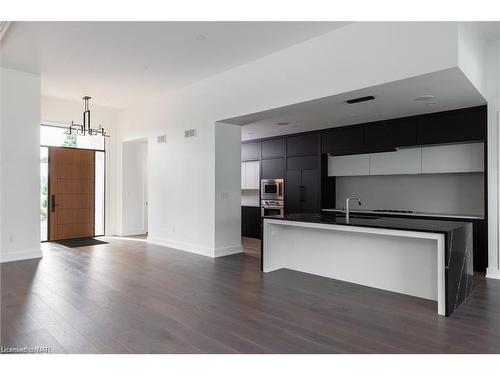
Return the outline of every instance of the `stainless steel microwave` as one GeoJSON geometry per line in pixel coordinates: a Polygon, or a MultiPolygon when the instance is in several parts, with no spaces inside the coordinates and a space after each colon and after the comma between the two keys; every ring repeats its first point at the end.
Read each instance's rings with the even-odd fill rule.
{"type": "Polygon", "coordinates": [[[284,200],[284,179],[262,179],[261,182],[261,199],[278,200],[284,200]]]}

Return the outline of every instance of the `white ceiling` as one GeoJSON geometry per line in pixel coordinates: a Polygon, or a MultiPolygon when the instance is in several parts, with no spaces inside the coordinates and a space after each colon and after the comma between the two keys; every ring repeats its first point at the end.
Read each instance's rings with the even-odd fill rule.
{"type": "Polygon", "coordinates": [[[242,140],[247,140],[314,130],[393,118],[436,112],[486,104],[484,99],[466,77],[458,67],[441,71],[341,94],[247,115],[220,121],[237,125],[242,125],[242,140]],[[362,97],[370,95],[374,96],[375,100],[352,104],[345,103],[349,99],[362,97]],[[435,99],[426,101],[418,101],[414,99],[424,95],[433,95],[435,99]],[[289,125],[277,125],[281,122],[289,123],[289,125]]]}
{"type": "Polygon", "coordinates": [[[91,95],[95,104],[123,108],[143,98],[148,98],[192,83],[346,25],[346,22],[12,22],[2,41],[2,66],[34,73],[40,73],[42,78],[42,95],[78,101],[85,95],[91,95]]]}

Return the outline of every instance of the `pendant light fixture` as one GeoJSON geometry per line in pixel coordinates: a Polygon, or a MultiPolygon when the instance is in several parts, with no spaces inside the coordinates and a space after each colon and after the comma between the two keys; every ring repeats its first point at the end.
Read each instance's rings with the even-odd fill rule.
{"type": "Polygon", "coordinates": [[[77,124],[72,121],[70,126],[66,127],[66,134],[71,134],[75,133],[78,135],[84,136],[88,134],[92,136],[97,135],[104,137],[111,137],[106,132],[104,128],[100,126],[94,130],[91,126],[91,115],[90,111],[89,102],[91,98],[90,96],[83,97],[84,103],[83,124],[77,124]]]}

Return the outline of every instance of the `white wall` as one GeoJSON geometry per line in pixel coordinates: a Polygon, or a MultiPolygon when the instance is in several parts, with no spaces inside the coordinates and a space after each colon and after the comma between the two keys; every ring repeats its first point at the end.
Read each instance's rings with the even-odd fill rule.
{"type": "MultiPolygon", "coordinates": [[[[118,220],[116,219],[118,208],[117,201],[111,197],[120,183],[118,179],[119,174],[117,170],[117,159],[114,155],[117,151],[116,143],[120,110],[112,108],[92,105],[92,100],[90,106],[92,113],[92,126],[97,127],[100,123],[112,137],[106,139],[106,205],[105,210],[106,214],[105,223],[106,235],[118,234],[118,220]]],[[[83,105],[83,101],[72,101],[55,98],[46,97],[42,97],[41,102],[41,123],[54,123],[67,125],[73,121],[81,123],[82,119],[83,105]]]]}
{"type": "MultiPolygon", "coordinates": [[[[211,256],[217,254],[216,246],[232,246],[240,230],[236,224],[240,219],[240,200],[233,199],[233,178],[239,189],[240,179],[239,150],[229,144],[230,135],[226,133],[227,141],[218,142],[215,123],[220,120],[349,91],[457,66],[458,45],[457,26],[452,23],[355,23],[212,77],[159,98],[139,107],[126,109],[120,122],[119,135],[121,142],[149,136],[150,189],[149,232],[151,241],[211,256]],[[235,159],[235,166],[224,170],[217,170],[216,149],[222,142],[226,143],[225,158],[235,159]],[[225,212],[224,221],[234,223],[230,229],[218,224],[218,212],[225,212]],[[183,130],[197,128],[197,137],[187,139],[183,138],[183,130]],[[167,144],[155,144],[155,137],[166,133],[167,144]],[[221,191],[230,193],[228,201],[219,199],[221,191]],[[216,183],[216,178],[229,183],[225,186],[216,183]]],[[[122,198],[121,186],[115,192],[119,203],[122,198]]],[[[118,149],[117,158],[120,163],[121,153],[118,149]]]]}
{"type": "Polygon", "coordinates": [[[147,164],[147,149],[148,147],[147,140],[134,141],[124,142],[122,156],[123,154],[122,177],[123,190],[122,213],[122,224],[121,235],[135,235],[147,233],[147,218],[146,220],[147,209],[146,205],[147,199],[147,179],[148,175],[147,164]]]}
{"type": "Polygon", "coordinates": [[[1,164],[0,181],[1,223],[0,262],[41,257],[40,242],[40,150],[39,146],[40,102],[40,76],[13,70],[1,68],[2,72],[0,85],[1,93],[1,132],[0,155],[1,164]]]}
{"type": "Polygon", "coordinates": [[[499,176],[498,171],[499,165],[498,161],[499,155],[499,134],[498,130],[500,123],[500,40],[486,43],[486,64],[485,68],[486,76],[486,95],[488,102],[488,231],[489,265],[487,271],[487,277],[500,278],[500,268],[499,237],[498,233],[500,224],[498,220],[499,210],[499,187],[498,180],[499,176]]]}
{"type": "Polygon", "coordinates": [[[241,127],[239,126],[224,124],[216,124],[215,131],[215,240],[215,256],[222,256],[242,252],[241,243],[241,164],[240,157],[236,158],[235,155],[241,155],[241,127]]]}
{"type": "Polygon", "coordinates": [[[486,75],[485,70],[486,46],[486,42],[481,32],[479,22],[460,22],[458,25],[458,64],[460,68],[469,80],[482,95],[486,98],[486,75]]]}

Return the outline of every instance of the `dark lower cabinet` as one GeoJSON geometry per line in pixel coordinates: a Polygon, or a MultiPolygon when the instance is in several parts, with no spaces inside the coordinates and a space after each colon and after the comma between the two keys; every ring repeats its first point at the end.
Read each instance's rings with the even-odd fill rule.
{"type": "Polygon", "coordinates": [[[319,210],[319,170],[287,170],[286,182],[285,209],[287,213],[317,213],[319,210]]]}
{"type": "Polygon", "coordinates": [[[302,212],[301,191],[300,187],[302,184],[302,170],[288,170],[286,175],[285,196],[285,209],[286,213],[298,213],[302,212]]]}
{"type": "Polygon", "coordinates": [[[285,158],[278,158],[276,159],[266,159],[261,161],[261,179],[276,179],[285,177],[285,158]]]}
{"type": "Polygon", "coordinates": [[[301,208],[303,213],[317,213],[319,210],[319,170],[302,170],[302,206],[301,208]]]}
{"type": "Polygon", "coordinates": [[[246,237],[257,238],[261,238],[261,211],[260,207],[241,206],[241,235],[246,237]]]}

